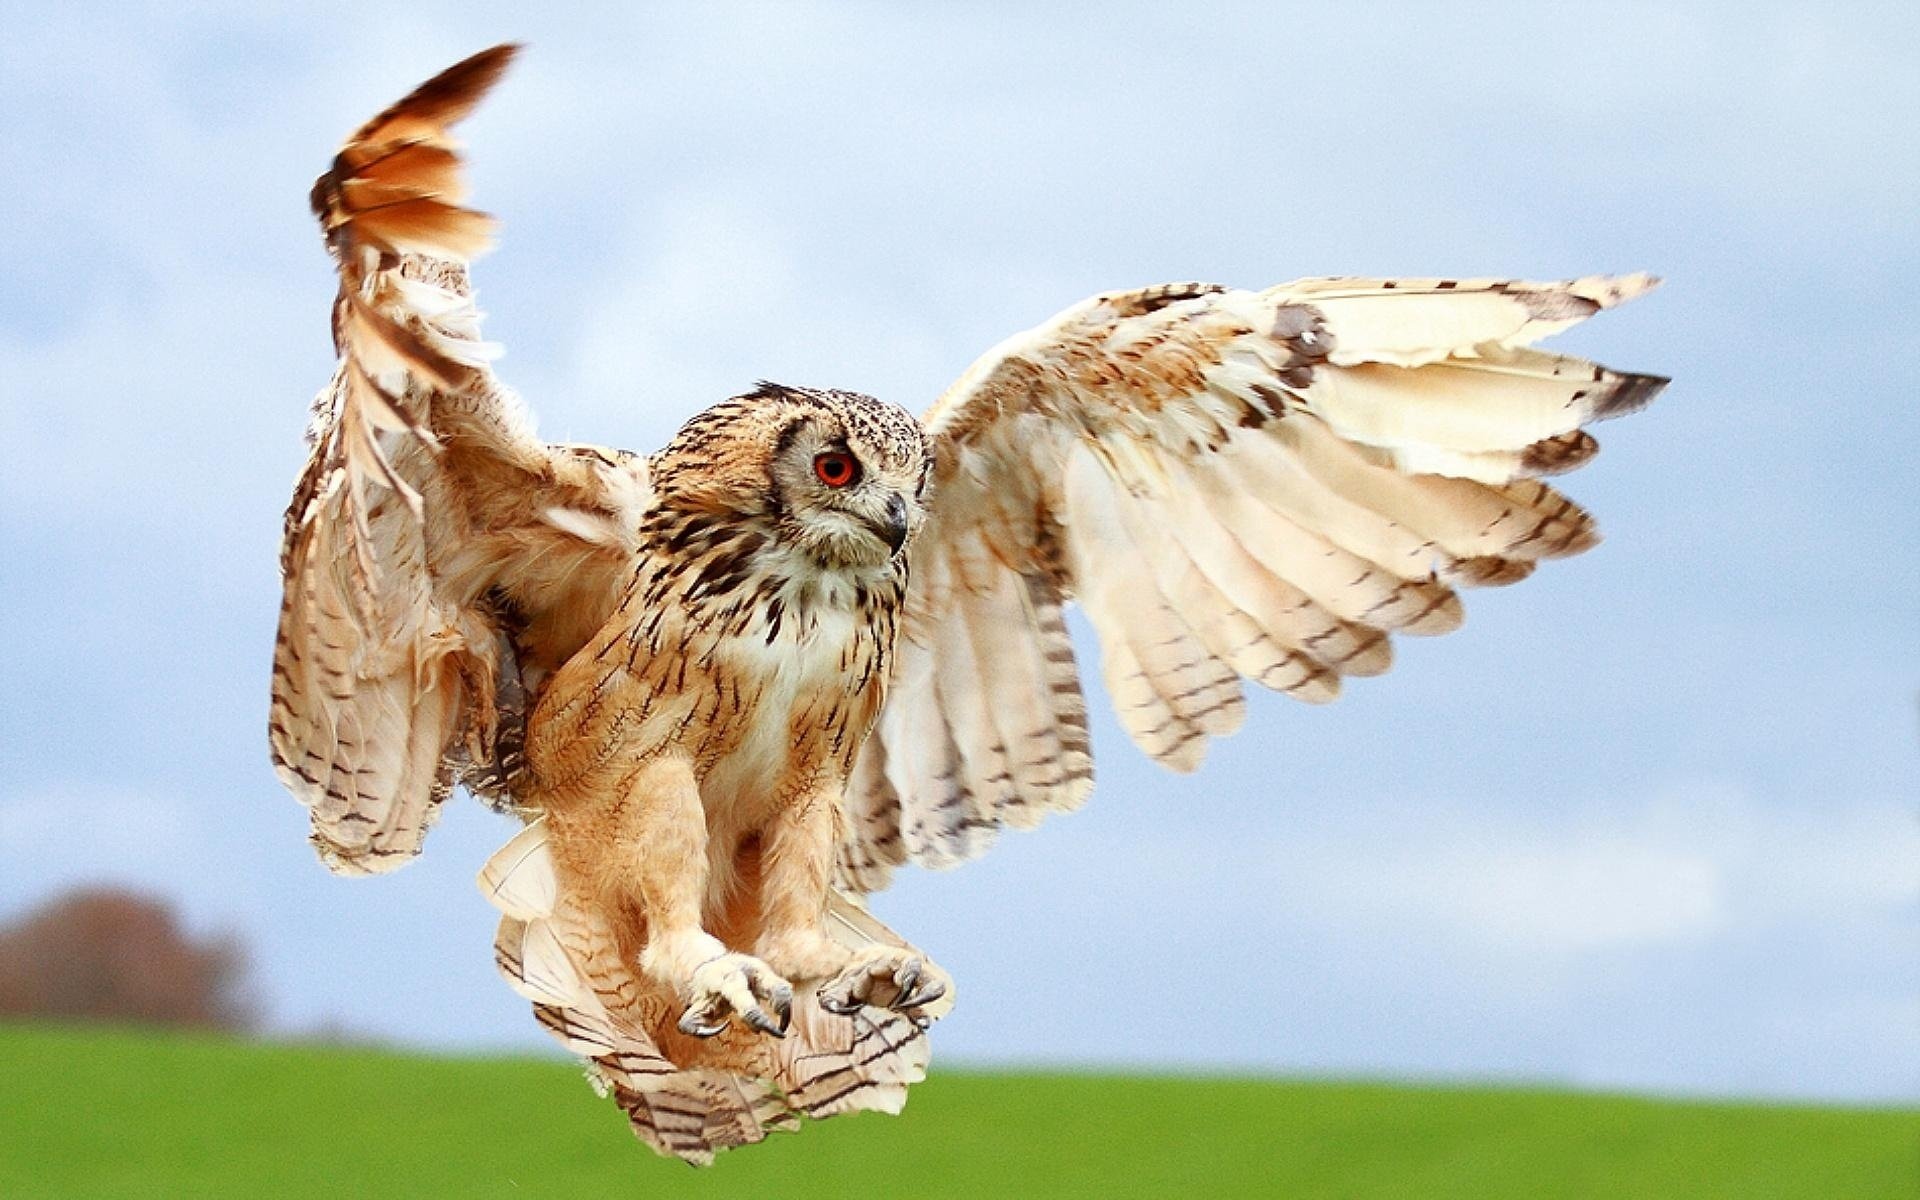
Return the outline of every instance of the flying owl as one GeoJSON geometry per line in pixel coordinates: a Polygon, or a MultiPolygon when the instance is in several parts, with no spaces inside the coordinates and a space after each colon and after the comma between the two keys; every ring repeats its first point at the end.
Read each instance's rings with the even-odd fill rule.
{"type": "Polygon", "coordinates": [[[1589,515],[1538,479],[1580,466],[1597,451],[1585,425],[1643,407],[1666,382],[1530,348],[1534,342],[1654,286],[1646,275],[1541,283],[1489,280],[1311,278],[1255,292],[1188,282],[1099,295],[988,352],[921,418],[862,394],[763,383],[698,415],[655,455],[541,442],[519,400],[491,373],[467,274],[492,225],[465,205],[461,161],[447,132],[497,80],[515,51],[503,45],[451,67],[353,133],[311,194],[341,281],[331,320],[339,365],[315,404],[308,460],[286,518],[269,736],[278,774],[310,811],[313,844],[344,875],[392,871],[416,855],[439,807],[457,784],[526,821],[480,876],[501,913],[495,957],[506,978],[657,1150],[698,1163],[810,1116],[899,1107],[927,1064],[926,1030],[953,1002],[947,974],[868,913],[861,899],[905,862],[947,867],[1088,798],[1093,768],[1080,675],[1062,609],[1077,600],[1098,636],[1103,681],[1130,739],[1160,764],[1186,772],[1243,719],[1242,678],[1316,704],[1390,664],[1390,633],[1437,635],[1461,623],[1457,586],[1508,584],[1597,542],[1589,515]]]}

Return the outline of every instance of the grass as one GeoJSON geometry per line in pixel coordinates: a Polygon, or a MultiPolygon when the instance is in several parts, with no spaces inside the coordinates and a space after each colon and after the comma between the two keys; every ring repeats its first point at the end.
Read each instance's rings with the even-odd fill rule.
{"type": "Polygon", "coordinates": [[[1920,1111],[1687,1103],[1533,1090],[1058,1074],[942,1072],[916,1089],[905,1115],[839,1118],[727,1155],[705,1172],[657,1158],[627,1135],[613,1106],[594,1097],[575,1068],[542,1060],[428,1058],[364,1050],[251,1044],[172,1034],[0,1024],[0,1197],[683,1196],[823,1197],[1138,1196],[1254,1196],[1467,1198],[1816,1197],[1820,1200],[1920,1196],[1920,1111]]]}

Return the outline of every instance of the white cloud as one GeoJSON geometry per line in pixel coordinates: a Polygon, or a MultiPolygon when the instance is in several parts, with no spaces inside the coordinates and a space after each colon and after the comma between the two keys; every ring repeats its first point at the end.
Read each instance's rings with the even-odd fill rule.
{"type": "Polygon", "coordinates": [[[1356,846],[1348,829],[1334,842],[1279,839],[1268,858],[1288,894],[1322,918],[1370,916],[1383,924],[1426,928],[1496,952],[1564,955],[1692,942],[1771,925],[1831,919],[1842,913],[1896,913],[1920,900],[1920,819],[1910,810],[1883,801],[1768,806],[1729,782],[1677,783],[1649,797],[1593,796],[1572,810],[1530,813],[1468,799],[1386,802],[1384,827],[1393,839],[1356,846]]]}
{"type": "Polygon", "coordinates": [[[1595,949],[1698,939],[1713,933],[1723,920],[1723,877],[1718,865],[1703,855],[1676,853],[1623,838],[1604,842],[1510,847],[1500,852],[1467,854],[1435,863],[1433,885],[1418,898],[1445,910],[1451,907],[1456,926],[1494,946],[1551,953],[1577,953],[1595,949]]]}
{"type": "Polygon", "coordinates": [[[1646,795],[1345,797],[1279,804],[1263,819],[1222,821],[1186,807],[1192,797],[1159,795],[1122,817],[1097,807],[1154,791],[1155,776],[1126,768],[1109,774],[1094,807],[1030,835],[1008,835],[987,859],[949,876],[907,876],[877,903],[883,915],[948,961],[968,987],[945,1044],[954,1055],[995,1060],[1104,1060],[1119,1051],[1129,1061],[1554,1078],[1597,1086],[1911,1099],[1920,1083],[1920,1039],[1891,1031],[1919,982],[1920,836],[1913,811],[1894,803],[1836,798],[1792,806],[1770,803],[1727,781],[1684,780],[1646,795]],[[1018,937],[991,914],[1019,911],[1018,937]]]}

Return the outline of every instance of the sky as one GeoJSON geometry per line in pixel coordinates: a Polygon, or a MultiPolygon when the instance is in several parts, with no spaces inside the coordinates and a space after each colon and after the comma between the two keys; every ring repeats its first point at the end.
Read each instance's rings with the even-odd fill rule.
{"type": "Polygon", "coordinates": [[[513,826],[461,798],[409,869],[369,881],[329,877],[304,844],[305,815],[268,770],[264,729],[280,524],[310,398],[330,373],[330,266],[306,210],[306,190],[345,132],[439,68],[501,39],[531,47],[466,133],[478,203],[505,221],[501,246],[476,272],[488,330],[547,437],[655,449],[691,414],[762,379],[862,390],[919,410],[985,348],[1098,290],[1196,278],[1254,287],[1312,274],[1563,276],[1649,268],[1666,286],[1553,345],[1676,380],[1652,410],[1598,429],[1605,452],[1566,486],[1598,515],[1608,542],[1510,589],[1470,594],[1464,631],[1400,645],[1395,670],[1319,710],[1264,693],[1196,776],[1163,774],[1126,743],[1092,679],[1100,784],[1091,803],[953,873],[906,872],[875,908],[956,975],[960,1006],[935,1032],[938,1060],[1539,1082],[1659,1092],[1873,1102],[1920,1100],[1920,427],[1913,377],[1920,243],[1920,20],[1911,6],[1102,6],[1099,20],[1033,5],[581,6],[563,19],[508,5],[49,5],[12,18],[0,51],[0,129],[13,169],[0,197],[0,906],[3,921],[78,883],[125,882],[173,899],[196,929],[242,933],[276,1033],[334,1028],[431,1049],[541,1051],[548,1043],[491,968],[493,918],[471,877],[513,826]]]}

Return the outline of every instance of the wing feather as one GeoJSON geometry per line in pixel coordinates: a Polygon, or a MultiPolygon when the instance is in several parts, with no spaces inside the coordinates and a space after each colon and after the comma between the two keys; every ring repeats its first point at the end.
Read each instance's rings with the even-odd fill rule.
{"type": "Polygon", "coordinates": [[[992,571],[978,589],[959,598],[965,618],[949,623],[966,639],[977,674],[977,688],[996,739],[998,769],[1006,774],[1005,786],[996,790],[997,818],[1017,827],[1030,827],[1041,818],[1035,798],[1050,798],[1056,783],[1053,767],[1062,752],[1059,729],[1040,662],[1031,651],[1031,642],[1017,633],[1028,625],[1022,580],[1008,571],[992,571]]]}
{"type": "MultiPolygon", "coordinates": [[[[942,664],[931,678],[941,721],[952,738],[950,765],[967,784],[962,804],[952,813],[949,826],[970,848],[976,836],[990,836],[998,829],[995,814],[1014,802],[1013,778],[1007,762],[1006,748],[990,708],[996,699],[975,648],[970,620],[955,620],[940,626],[930,660],[942,664]]],[[[972,593],[963,591],[957,599],[965,606],[972,593]]]]}
{"type": "Polygon", "coordinates": [[[310,456],[287,514],[281,561],[285,591],[275,655],[268,739],[281,779],[310,810],[315,845],[329,867],[348,874],[392,870],[416,854],[441,802],[462,777],[492,793],[511,791],[525,699],[523,671],[551,670],[605,615],[633,546],[608,530],[631,529],[646,496],[643,467],[634,458],[541,444],[517,399],[492,376],[467,278],[467,260],[488,244],[492,220],[465,207],[461,163],[446,127],[470,111],[511,60],[513,47],[498,47],[457,64],[356,131],[312,190],[312,201],[340,274],[332,324],[340,365],[315,404],[310,456]]]}
{"type": "Polygon", "coordinates": [[[1121,489],[1086,450],[1072,453],[1064,471],[1069,568],[1082,585],[1078,596],[1109,650],[1104,674],[1124,727],[1144,752],[1180,772],[1198,769],[1208,736],[1236,729],[1245,712],[1236,676],[1205,646],[1188,617],[1191,610],[1176,606],[1153,576],[1160,557],[1153,553],[1158,538],[1141,545],[1122,515],[1121,489]]]}
{"type": "Polygon", "coordinates": [[[1459,626],[1463,613],[1457,587],[1515,583],[1543,560],[1584,552],[1598,541],[1590,516],[1538,478],[1579,468],[1598,451],[1587,424],[1642,408],[1666,381],[1532,348],[1534,342],[1654,287],[1651,275],[1541,283],[1490,279],[1307,279],[1256,292],[1185,283],[1096,297],[983,355],[927,414],[938,489],[915,553],[905,631],[888,700],[853,772],[845,878],[851,887],[877,888],[903,860],[946,866],[982,852],[999,822],[1024,826],[1083,801],[1093,778],[1079,678],[1059,608],[1069,597],[1083,604],[1102,649],[1102,676],[1122,726],[1146,754],[1179,771],[1197,767],[1209,741],[1242,723],[1241,677],[1315,703],[1334,698],[1344,676],[1381,674],[1391,663],[1390,633],[1439,634],[1459,626]]]}

